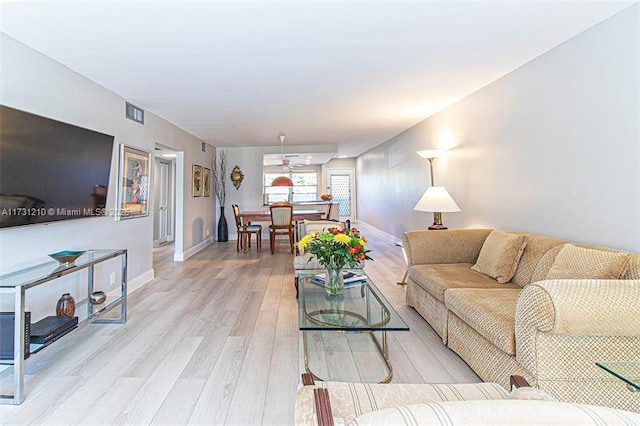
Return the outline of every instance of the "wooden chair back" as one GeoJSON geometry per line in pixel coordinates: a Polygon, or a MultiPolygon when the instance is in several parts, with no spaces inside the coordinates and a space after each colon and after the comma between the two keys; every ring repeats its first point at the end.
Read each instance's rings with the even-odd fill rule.
{"type": "Polygon", "coordinates": [[[276,206],[270,206],[271,220],[273,227],[293,227],[293,205],[278,205],[276,206]]]}
{"type": "Polygon", "coordinates": [[[328,205],[328,207],[326,217],[325,219],[328,220],[332,219],[331,218],[332,209],[333,203],[330,202],[328,205]]]}
{"type": "Polygon", "coordinates": [[[235,222],[238,232],[242,226],[242,219],[241,221],[239,206],[236,204],[232,204],[232,206],[235,222]]]}

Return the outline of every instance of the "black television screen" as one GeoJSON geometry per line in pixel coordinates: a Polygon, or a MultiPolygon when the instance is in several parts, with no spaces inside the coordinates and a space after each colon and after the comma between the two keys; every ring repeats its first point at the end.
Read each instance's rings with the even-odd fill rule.
{"type": "Polygon", "coordinates": [[[97,132],[0,105],[0,228],[104,215],[108,188],[114,137],[97,132]]]}

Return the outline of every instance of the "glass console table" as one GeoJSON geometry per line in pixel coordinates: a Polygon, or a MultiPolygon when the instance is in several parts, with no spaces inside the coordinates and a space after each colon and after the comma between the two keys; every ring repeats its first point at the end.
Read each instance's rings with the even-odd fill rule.
{"type": "MultiPolygon", "coordinates": [[[[313,275],[321,271],[315,271],[300,277],[298,306],[299,328],[303,334],[303,343],[305,370],[319,380],[323,380],[312,372],[309,363],[309,346],[307,340],[307,332],[314,331],[334,331],[352,333],[369,333],[387,369],[386,375],[379,383],[387,383],[392,379],[393,371],[389,358],[386,331],[410,331],[408,326],[368,276],[366,280],[356,283],[346,284],[342,294],[336,295],[329,295],[323,286],[312,282],[313,275]],[[379,341],[373,332],[381,332],[383,341],[379,341]]],[[[359,269],[357,273],[363,273],[359,269]]]]}
{"type": "Polygon", "coordinates": [[[636,392],[640,391],[640,361],[611,361],[609,362],[597,362],[596,365],[626,383],[627,386],[631,391],[636,392]]]}
{"type": "MultiPolygon", "coordinates": [[[[94,265],[114,258],[121,257],[121,282],[120,295],[108,295],[106,301],[99,305],[90,304],[87,299],[76,302],[76,315],[78,319],[78,326],[91,322],[100,323],[126,323],[127,273],[127,249],[115,249],[111,250],[88,250],[72,264],[65,265],[52,261],[0,276],[0,294],[12,294],[14,301],[14,352],[13,359],[0,361],[0,364],[6,364],[13,365],[13,395],[0,395],[0,403],[21,404],[24,399],[24,369],[26,348],[24,340],[25,330],[25,298],[27,289],[39,286],[64,276],[87,269],[87,291],[89,296],[94,290],[94,265]],[[103,314],[120,305],[120,318],[100,318],[103,314]]],[[[43,344],[30,344],[30,353],[34,354],[53,342],[43,344]]]]}

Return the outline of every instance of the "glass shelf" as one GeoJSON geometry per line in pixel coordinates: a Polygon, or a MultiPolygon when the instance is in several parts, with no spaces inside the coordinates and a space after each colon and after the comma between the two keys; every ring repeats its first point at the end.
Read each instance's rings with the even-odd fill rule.
{"type": "Polygon", "coordinates": [[[125,250],[120,249],[116,250],[88,250],[81,256],[77,258],[73,264],[64,265],[54,260],[0,276],[0,287],[10,288],[21,287],[30,288],[51,280],[89,267],[98,263],[124,254],[125,250]]]}
{"type": "Polygon", "coordinates": [[[64,276],[84,270],[87,272],[87,295],[94,292],[94,265],[121,256],[121,282],[119,291],[114,290],[101,305],[90,305],[88,298],[76,302],[75,314],[78,318],[78,325],[68,330],[63,334],[44,344],[29,344],[30,354],[35,354],[75,329],[90,322],[99,323],[117,323],[121,324],[126,322],[127,278],[127,249],[108,250],[104,249],[95,250],[91,249],[85,252],[71,264],[61,264],[54,260],[0,276],[0,294],[9,294],[13,298],[15,318],[13,329],[14,343],[16,350],[12,359],[0,361],[5,368],[13,364],[13,394],[0,394],[0,403],[22,404],[24,397],[24,363],[32,358],[25,359],[25,349],[24,340],[15,336],[24,336],[26,328],[25,319],[26,290],[49,282],[64,276]],[[116,318],[100,318],[103,314],[119,306],[121,314],[116,318]]]}
{"type": "Polygon", "coordinates": [[[44,344],[32,343],[30,345],[30,350],[31,354],[34,354],[46,347],[55,342],[61,337],[67,334],[85,322],[98,318],[103,314],[109,311],[113,308],[118,305],[121,300],[121,296],[107,295],[107,299],[101,305],[93,305],[86,299],[76,303],[76,309],[75,316],[78,317],[78,324],[56,338],[44,344]]]}

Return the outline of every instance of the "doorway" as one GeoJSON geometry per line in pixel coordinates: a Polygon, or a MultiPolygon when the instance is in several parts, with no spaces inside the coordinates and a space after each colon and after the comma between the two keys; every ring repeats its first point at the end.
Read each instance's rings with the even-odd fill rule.
{"type": "Polygon", "coordinates": [[[352,169],[327,169],[326,174],[326,186],[329,190],[334,202],[338,203],[339,207],[339,218],[343,221],[348,220],[355,221],[357,216],[356,212],[355,195],[355,171],[352,169]]]}
{"type": "Polygon", "coordinates": [[[154,246],[173,242],[175,240],[176,196],[176,185],[175,181],[176,175],[176,161],[177,153],[169,148],[156,144],[154,165],[155,169],[154,178],[154,207],[153,211],[154,223],[153,238],[154,246]]]}
{"type": "Polygon", "coordinates": [[[170,172],[171,164],[163,160],[159,161],[158,176],[159,181],[158,186],[159,191],[158,196],[157,215],[158,213],[157,228],[158,235],[156,240],[157,244],[161,244],[166,243],[169,239],[171,226],[170,217],[170,208],[169,204],[171,197],[170,172]]]}

